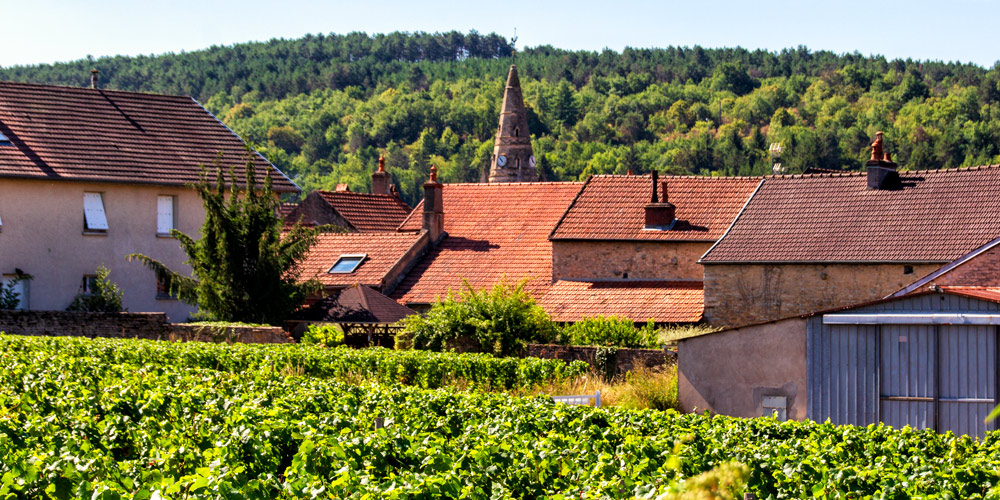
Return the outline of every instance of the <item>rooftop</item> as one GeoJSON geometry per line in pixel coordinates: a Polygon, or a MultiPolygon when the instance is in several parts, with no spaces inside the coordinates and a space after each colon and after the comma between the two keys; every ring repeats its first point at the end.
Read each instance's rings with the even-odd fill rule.
{"type": "MultiPolygon", "coordinates": [[[[7,82],[0,82],[0,133],[9,138],[12,145],[0,147],[0,177],[10,177],[172,185],[185,185],[199,181],[202,165],[211,168],[221,151],[221,164],[228,175],[228,168],[235,165],[238,178],[246,161],[246,146],[238,136],[190,97],[7,82]]],[[[299,188],[258,153],[252,152],[259,183],[270,169],[275,192],[297,192],[299,188]]]]}
{"type": "MultiPolygon", "coordinates": [[[[430,303],[450,289],[459,290],[465,279],[476,288],[491,287],[502,278],[516,281],[525,278],[531,278],[525,289],[537,299],[547,292],[552,280],[552,247],[548,236],[581,188],[582,182],[534,182],[529,183],[472,184],[444,184],[442,188],[444,227],[447,236],[412,269],[391,296],[403,303],[430,303]]],[[[399,228],[404,231],[416,231],[422,227],[423,200],[399,228]]]]}
{"type": "Polygon", "coordinates": [[[686,281],[648,281],[626,280],[598,281],[578,281],[558,280],[538,302],[555,321],[567,322],[597,315],[624,317],[636,322],[644,322],[651,319],[658,323],[692,323],[702,320],[704,296],[702,283],[686,281]]]}
{"type": "Polygon", "coordinates": [[[834,262],[949,262],[1000,236],[1000,166],[924,171],[899,172],[902,189],[868,189],[866,173],[821,174],[767,177],[726,234],[700,260],[705,263],[834,262]]]}
{"type": "Polygon", "coordinates": [[[381,288],[383,279],[397,263],[417,242],[420,237],[420,233],[386,233],[321,233],[317,242],[310,250],[306,259],[301,266],[301,279],[306,280],[315,278],[328,287],[350,286],[356,284],[381,288]],[[343,255],[360,255],[366,255],[353,272],[332,274],[328,272],[343,255]]]}
{"type": "Polygon", "coordinates": [[[716,177],[670,176],[660,178],[661,185],[666,184],[668,200],[676,206],[676,222],[670,230],[644,230],[644,206],[650,202],[652,189],[651,176],[596,175],[589,178],[569,209],[551,235],[552,240],[662,240],[715,241],[723,235],[762,180],[752,177],[716,177]]]}
{"type": "Polygon", "coordinates": [[[298,320],[346,323],[390,324],[417,313],[380,293],[366,286],[356,284],[352,286],[334,291],[330,296],[318,301],[296,314],[298,320]]]}
{"type": "Polygon", "coordinates": [[[318,194],[342,217],[360,232],[389,231],[395,231],[411,212],[411,208],[394,195],[358,193],[347,191],[319,191],[318,194]]]}

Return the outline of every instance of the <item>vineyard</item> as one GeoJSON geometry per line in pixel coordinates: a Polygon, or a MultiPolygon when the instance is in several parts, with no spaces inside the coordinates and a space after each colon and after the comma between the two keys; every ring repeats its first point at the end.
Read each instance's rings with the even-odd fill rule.
{"type": "Polygon", "coordinates": [[[716,468],[745,483],[758,498],[1000,498],[1000,443],[992,436],[984,440],[875,426],[865,428],[658,412],[557,405],[548,398],[521,398],[481,389],[523,386],[575,374],[580,366],[540,360],[504,360],[469,355],[311,349],[306,346],[234,346],[126,341],[0,337],[0,498],[658,498],[670,498],[680,482],[716,468]],[[462,379],[470,390],[455,388],[462,379]]]}

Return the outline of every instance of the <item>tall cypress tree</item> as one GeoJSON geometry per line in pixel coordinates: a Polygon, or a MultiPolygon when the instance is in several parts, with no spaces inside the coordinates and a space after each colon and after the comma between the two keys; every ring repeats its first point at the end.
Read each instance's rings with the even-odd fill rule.
{"type": "Polygon", "coordinates": [[[173,294],[186,303],[198,305],[202,312],[217,320],[256,323],[279,324],[302,305],[308,293],[320,289],[317,281],[299,282],[299,263],[303,261],[310,247],[316,242],[318,229],[296,225],[282,234],[282,221],[276,212],[280,201],[273,193],[269,171],[262,188],[256,182],[253,159],[248,159],[243,184],[237,182],[234,168],[230,170],[231,183],[226,186],[222,168],[217,161],[218,176],[214,187],[205,174],[195,187],[205,207],[205,219],[201,229],[201,239],[196,239],[175,229],[171,232],[188,256],[187,262],[192,268],[194,276],[188,277],[171,270],[157,260],[142,254],[131,254],[126,258],[138,260],[155,272],[173,294]]]}

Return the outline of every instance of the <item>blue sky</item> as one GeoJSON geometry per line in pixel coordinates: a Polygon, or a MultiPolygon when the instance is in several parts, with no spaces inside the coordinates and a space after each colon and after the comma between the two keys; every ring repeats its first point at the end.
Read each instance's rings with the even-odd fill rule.
{"type": "Polygon", "coordinates": [[[559,48],[597,50],[604,48],[684,46],[763,48],[773,50],[805,44],[809,48],[906,58],[972,62],[990,68],[1000,57],[994,34],[1000,20],[1000,2],[984,0],[856,2],[726,1],[600,1],[550,2],[542,0],[473,2],[363,1],[244,0],[240,1],[182,0],[159,2],[108,0],[71,1],[67,0],[0,0],[0,66],[73,60],[87,56],[154,54],[277,37],[294,38],[309,33],[476,30],[511,36],[516,26],[520,47],[550,44],[559,48]]]}

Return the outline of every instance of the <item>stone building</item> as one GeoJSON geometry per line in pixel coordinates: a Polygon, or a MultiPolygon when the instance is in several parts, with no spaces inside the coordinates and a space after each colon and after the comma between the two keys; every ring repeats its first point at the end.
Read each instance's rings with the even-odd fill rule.
{"type": "Polygon", "coordinates": [[[766,177],[725,235],[699,260],[705,267],[705,318],[713,325],[739,326],[880,299],[1000,236],[1000,166],[923,171],[897,172],[893,163],[884,160],[869,162],[868,172],[766,177]]]}
{"type": "Polygon", "coordinates": [[[533,154],[526,110],[523,100],[516,65],[511,65],[506,85],[488,178],[490,183],[516,182],[533,182],[539,179],[535,160],[533,154]]]}

